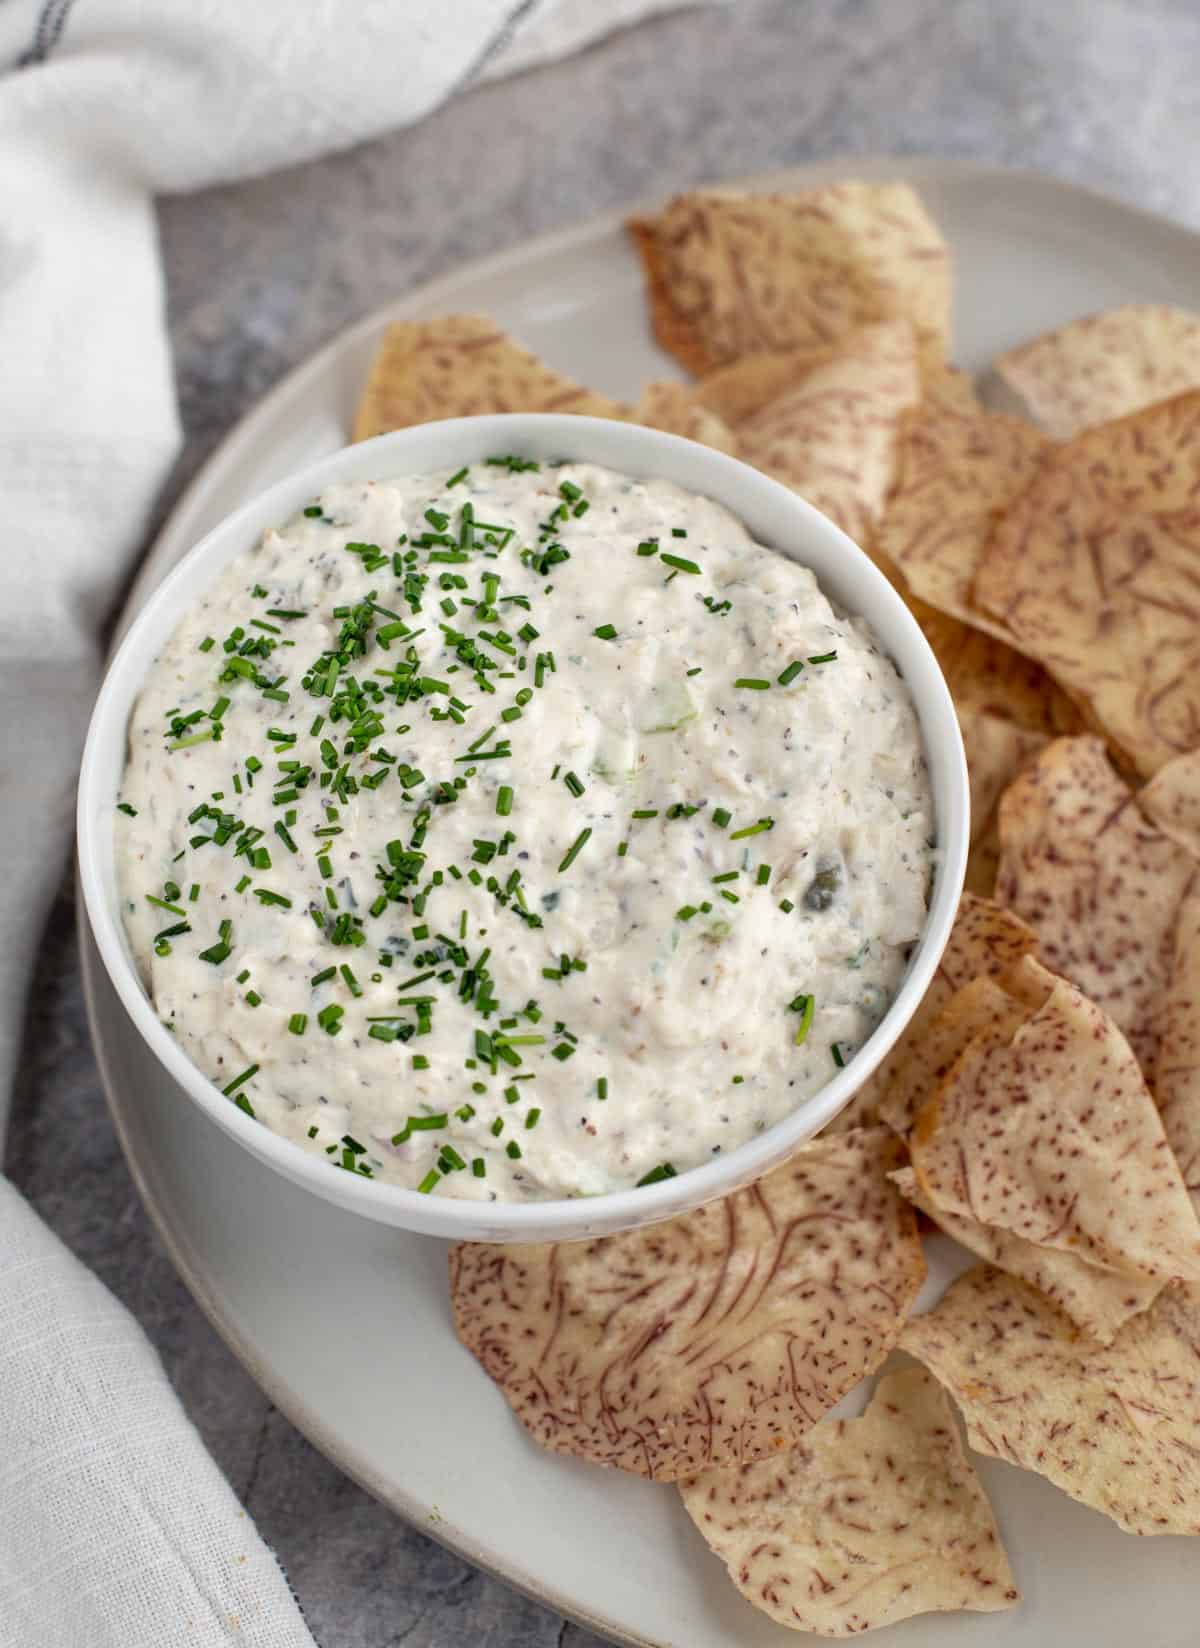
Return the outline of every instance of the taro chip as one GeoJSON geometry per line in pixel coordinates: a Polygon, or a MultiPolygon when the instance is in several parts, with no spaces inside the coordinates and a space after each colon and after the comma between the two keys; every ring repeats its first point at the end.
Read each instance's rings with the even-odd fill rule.
{"type": "Polygon", "coordinates": [[[1138,804],[1142,812],[1167,835],[1200,862],[1200,750],[1175,758],[1162,767],[1138,793],[1138,804]]]}
{"type": "Polygon", "coordinates": [[[659,343],[698,377],[754,353],[828,347],[862,325],[894,319],[908,319],[916,330],[923,359],[932,366],[944,358],[950,323],[951,269],[949,249],[914,191],[904,183],[845,182],[792,194],[750,194],[730,189],[702,190],[676,197],[656,217],[631,221],[629,226],[644,265],[653,327],[659,343]]]}
{"type": "Polygon", "coordinates": [[[566,412],[618,419],[628,418],[630,409],[610,398],[583,388],[524,350],[484,315],[459,314],[426,321],[399,322],[389,327],[375,356],[354,424],[353,439],[362,440],[386,431],[453,417],[513,411],[566,412]]]}
{"type": "MultiPolygon", "coordinates": [[[[1006,972],[1020,957],[1036,948],[1036,937],[1022,921],[991,901],[964,892],[940,965],[923,999],[901,1038],[852,1102],[850,1112],[862,1119],[882,1116],[895,1131],[906,1132],[938,1072],[939,1056],[928,1038],[936,1019],[959,988],[980,977],[995,977],[1006,972]]],[[[830,1125],[834,1130],[849,1125],[846,1111],[830,1125]]],[[[955,1043],[945,1059],[946,1069],[962,1048],[955,1043]]]]}
{"type": "Polygon", "coordinates": [[[924,1369],[909,1367],[882,1376],[868,1408],[860,1418],[824,1421],[807,1434],[790,1453],[734,1471],[708,1471],[679,1485],[686,1510],[745,1598],[782,1625],[828,1637],[855,1635],[923,1613],[963,1609],[985,1612],[1011,1607],[1019,1598],[990,1505],[962,1445],[949,1399],[924,1369]]]}
{"type": "Polygon", "coordinates": [[[917,1116],[908,1144],[920,1189],[937,1207],[1044,1247],[1062,1249],[1109,1270],[1137,1276],[1200,1281],[1200,1226],[1137,1060],[1115,1024],[1074,986],[1025,957],[1013,976],[1013,1014],[1007,1022],[989,1012],[979,1014],[980,1027],[917,1116]]]}
{"type": "Polygon", "coordinates": [[[879,521],[893,479],[898,425],[902,414],[920,399],[920,383],[914,333],[907,320],[863,328],[844,339],[838,353],[813,365],[792,388],[784,390],[736,426],[743,458],[800,493],[858,542],[866,542],[879,521]]]}
{"type": "Polygon", "coordinates": [[[734,456],[738,454],[738,438],[719,414],[698,403],[689,386],[677,382],[661,381],[647,384],[631,413],[634,422],[688,438],[734,456]]]}
{"type": "Polygon", "coordinates": [[[957,708],[991,715],[1008,720],[1020,727],[1050,737],[1082,731],[1083,722],[1079,711],[1039,664],[1003,641],[937,609],[904,589],[907,601],[941,667],[957,708]]]}
{"type": "Polygon", "coordinates": [[[1002,793],[1047,744],[1046,736],[1023,728],[1003,718],[961,705],[957,713],[967,758],[971,808],[970,848],[966,880],[968,890],[986,898],[994,895],[1000,856],[998,806],[1002,793]]]}
{"type": "Polygon", "coordinates": [[[996,896],[1034,929],[1047,966],[1072,980],[1115,1021],[1128,1038],[1151,1084],[1155,1083],[1158,1042],[1157,1018],[1170,967],[1174,917],[1197,862],[1143,815],[1135,795],[1111,767],[1100,738],[1085,736],[1052,742],[1005,792],[999,807],[1000,858],[996,896]]]}
{"type": "Polygon", "coordinates": [[[1070,1319],[1034,1289],[984,1264],[960,1277],[931,1311],[907,1324],[900,1345],[920,1360],[950,1392],[966,1419],[968,1442],[974,1450],[1041,1474],[1075,1499],[1113,1519],[1126,1532],[1141,1534],[1200,1534],[1200,1289],[1170,1284],[1146,1312],[1131,1319],[1106,1347],[1079,1335],[1070,1319]]]}
{"type": "Polygon", "coordinates": [[[925,1194],[912,1167],[900,1169],[892,1177],[903,1195],[951,1237],[979,1257],[1030,1283],[1067,1314],[1079,1329],[1101,1344],[1109,1344],[1127,1320],[1147,1309],[1165,1285],[1162,1281],[1124,1275],[1096,1267],[1072,1252],[1037,1245],[1011,1233],[982,1224],[966,1215],[947,1212],[925,1194]]]}
{"type": "Polygon", "coordinates": [[[743,1464],[787,1450],[861,1379],[880,1365],[895,1342],[925,1273],[913,1212],[887,1177],[903,1158],[899,1142],[881,1129],[817,1141],[756,1185],[667,1223],[585,1242],[535,1246],[460,1244],[451,1251],[451,1288],[457,1331],[542,1446],[663,1481],[743,1464]]]}
{"type": "Polygon", "coordinates": [[[971,599],[1010,632],[1017,647],[1042,663],[1080,706],[1091,726],[1106,733],[1145,778],[1174,757],[1200,746],[1200,605],[1197,570],[1200,560],[1200,391],[1194,391],[1084,433],[1049,453],[1030,487],[1009,507],[986,549],[971,599]]]}
{"type": "Polygon", "coordinates": [[[1165,1132],[1197,1210],[1200,1211],[1200,870],[1182,898],[1176,922],[1170,972],[1159,1025],[1160,1046],[1156,1075],[1156,1095],[1165,1132]]]}
{"type": "Polygon", "coordinates": [[[1001,355],[993,364],[997,375],[1020,396],[1029,415],[1053,437],[1064,440],[1096,425],[1121,418],[1187,390],[1200,387],[1200,316],[1167,305],[1134,304],[1080,318],[1001,355]]]}
{"type": "Polygon", "coordinates": [[[966,404],[960,381],[946,372],[933,381],[932,392],[904,418],[898,448],[896,482],[880,527],[879,546],[900,568],[914,593],[940,610],[1009,640],[1005,626],[976,608],[970,592],[987,545],[1001,515],[1032,482],[1050,442],[1027,422],[966,404]]]}

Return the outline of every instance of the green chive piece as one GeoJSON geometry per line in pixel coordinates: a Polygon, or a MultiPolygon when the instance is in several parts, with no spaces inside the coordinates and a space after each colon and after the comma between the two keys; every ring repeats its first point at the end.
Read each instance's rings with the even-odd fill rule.
{"type": "Polygon", "coordinates": [[[809,656],[807,662],[814,665],[828,663],[836,660],[838,655],[835,650],[824,654],[809,656]]]}
{"type": "Polygon", "coordinates": [[[769,690],[771,683],[767,679],[742,677],[736,679],[733,684],[735,688],[759,691],[769,690]]]}
{"type": "Polygon", "coordinates": [[[642,1187],[667,1180],[677,1176],[677,1171],[671,1162],[665,1162],[658,1165],[637,1181],[637,1187],[642,1187]]]}
{"type": "Polygon", "coordinates": [[[722,807],[713,808],[712,817],[712,821],[720,828],[724,829],[731,822],[732,814],[726,809],[722,807]]]}
{"type": "Polygon", "coordinates": [[[788,1010],[800,1013],[800,1023],[794,1037],[794,1045],[801,1045],[806,1039],[813,1020],[815,1008],[815,997],[810,994],[800,993],[788,1005],[788,1010]]]}
{"type": "Polygon", "coordinates": [[[249,1066],[221,1089],[226,1096],[231,1096],[257,1073],[260,1066],[256,1063],[249,1066]]]}
{"type": "Polygon", "coordinates": [[[512,811],[514,794],[513,787],[506,785],[501,785],[497,791],[496,810],[497,815],[505,817],[509,816],[512,811]]]}
{"type": "Polygon", "coordinates": [[[831,1053],[833,1061],[838,1068],[844,1068],[846,1061],[842,1053],[839,1043],[835,1042],[831,1044],[831,1053]]]}
{"type": "Polygon", "coordinates": [[[779,906],[780,910],[785,914],[789,914],[793,912],[795,908],[794,902],[789,899],[785,898],[780,901],[779,906]]]}
{"type": "Polygon", "coordinates": [[[699,575],[702,570],[698,564],[689,559],[665,552],[660,555],[660,560],[664,563],[679,571],[699,575]]]}
{"type": "Polygon", "coordinates": [[[596,627],[593,631],[593,635],[597,638],[604,640],[612,640],[616,638],[618,633],[616,627],[610,623],[606,623],[596,627]]]}
{"type": "Polygon", "coordinates": [[[592,829],[588,827],[581,831],[563,857],[558,866],[558,872],[563,873],[573,864],[592,834],[592,829]]]}
{"type": "Polygon", "coordinates": [[[729,840],[735,840],[744,839],[772,829],[774,825],[774,819],[767,817],[759,820],[755,823],[731,834],[729,840]]]}
{"type": "Polygon", "coordinates": [[[290,1033],[297,1035],[304,1035],[307,1025],[307,1014],[298,1012],[291,1015],[288,1021],[288,1029],[290,1033]]]}
{"type": "Polygon", "coordinates": [[[793,659],[780,674],[777,678],[778,684],[787,687],[804,668],[803,660],[793,659]]]}
{"type": "Polygon", "coordinates": [[[602,1101],[607,1100],[608,1094],[608,1077],[600,1077],[597,1081],[597,1098],[602,1101]]]}
{"type": "Polygon", "coordinates": [[[574,772],[570,771],[565,775],[563,782],[573,796],[577,798],[585,792],[585,786],[574,772]]]}

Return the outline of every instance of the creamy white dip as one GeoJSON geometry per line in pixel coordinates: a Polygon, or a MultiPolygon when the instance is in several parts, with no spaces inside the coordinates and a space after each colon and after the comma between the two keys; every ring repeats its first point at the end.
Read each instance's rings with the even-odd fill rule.
{"type": "Polygon", "coordinates": [[[526,466],[508,459],[461,472],[328,488],[306,511],[234,561],[164,645],[131,716],[119,838],[126,926],[156,1010],[195,1064],[264,1124],[343,1169],[441,1194],[516,1200],[603,1192],[694,1167],[782,1119],[855,1054],[889,1006],[924,923],[932,857],[932,803],[919,729],[907,690],[863,623],[836,613],[808,570],[757,544],[725,509],[663,481],[636,481],[591,465],[526,466]]]}

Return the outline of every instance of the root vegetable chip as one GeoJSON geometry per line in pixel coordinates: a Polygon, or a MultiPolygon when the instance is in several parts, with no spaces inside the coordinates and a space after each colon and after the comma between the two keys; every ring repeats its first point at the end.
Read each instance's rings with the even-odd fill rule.
{"type": "Polygon", "coordinates": [[[1174,756],[1200,746],[1200,392],[1194,391],[1078,436],[1048,455],[1031,486],[1010,506],[987,548],[972,595],[977,604],[1011,631],[1015,645],[1041,662],[1146,777],[1174,756]]]}
{"type": "Polygon", "coordinates": [[[1005,793],[999,807],[1000,856],[996,896],[1032,926],[1047,966],[1070,979],[1111,1016],[1130,1041],[1150,1082],[1154,1083],[1158,1041],[1156,1020],[1169,970],[1175,911],[1197,865],[1190,855],[1143,816],[1135,796],[1109,765],[1101,739],[1086,736],[1052,742],[1005,793]]]}
{"type": "Polygon", "coordinates": [[[910,593],[905,596],[939,662],[958,708],[994,715],[1049,737],[1078,732],[1084,727],[1081,714],[1040,665],[1001,640],[940,611],[910,593]]]}
{"type": "Polygon", "coordinates": [[[1200,750],[1178,757],[1164,765],[1138,793],[1138,807],[1160,829],[1200,861],[1200,750]]]}
{"type": "Polygon", "coordinates": [[[1079,1336],[1069,1319],[1033,1289],[988,1266],[978,1266],[957,1281],[933,1310],[907,1324],[901,1346],[927,1365],[963,1411],[971,1448],[1043,1475],[1068,1494],[1136,1534],[1200,1534],[1200,1290],[1175,1284],[1165,1289],[1148,1311],[1130,1320],[1108,1347],[1079,1336]]]}
{"type": "Polygon", "coordinates": [[[664,381],[647,384],[630,415],[633,422],[683,436],[727,453],[738,455],[738,438],[718,414],[697,403],[689,387],[680,383],[664,381]]]}
{"type": "Polygon", "coordinates": [[[971,804],[970,854],[968,860],[966,884],[969,891],[990,898],[995,891],[1000,855],[998,807],[1002,792],[1047,744],[1045,735],[1018,727],[1006,719],[967,707],[959,707],[958,717],[967,759],[971,804]]]}
{"type": "Polygon", "coordinates": [[[940,610],[1010,641],[1005,625],[977,609],[970,596],[986,546],[1002,514],[1031,483],[1051,443],[1029,423],[965,404],[959,381],[945,373],[918,407],[905,416],[898,445],[896,482],[878,535],[881,548],[900,568],[915,594],[940,610]]]}
{"type": "Polygon", "coordinates": [[[1071,1252],[1036,1245],[1017,1236],[941,1208],[923,1191],[912,1167],[900,1169],[892,1176],[900,1191],[945,1232],[977,1256],[1030,1283],[1065,1312],[1080,1329],[1101,1344],[1109,1344],[1126,1321],[1147,1309],[1163,1288],[1163,1282],[1100,1269],[1071,1252]]]}
{"type": "Polygon", "coordinates": [[[400,322],[389,327],[372,366],[354,424],[353,438],[358,441],[389,430],[451,417],[510,411],[568,412],[621,419],[629,417],[629,407],[580,386],[525,351],[485,316],[464,313],[420,322],[400,322]]]}
{"type": "Polygon", "coordinates": [[[916,329],[924,360],[936,365],[944,355],[950,322],[951,272],[949,249],[915,193],[906,183],[844,182],[794,194],[753,194],[711,188],[676,197],[655,218],[630,221],[629,227],[643,262],[653,325],[658,342],[698,376],[757,352],[828,346],[860,326],[881,320],[909,319],[916,329]]]}
{"type": "MultiPolygon", "coordinates": [[[[904,1133],[939,1075],[937,1048],[928,1040],[933,1026],[955,992],[979,977],[994,978],[1006,973],[1023,955],[1036,949],[1037,938],[1023,922],[993,902],[967,893],[962,897],[951,934],[932,982],[902,1037],[853,1102],[861,1115],[869,1114],[868,1105],[897,1131],[904,1133]]],[[[944,1060],[946,1069],[961,1049],[956,1042],[944,1060]]]]}
{"type": "Polygon", "coordinates": [[[1165,305],[1135,304],[1082,317],[1002,355],[992,364],[1000,377],[1022,397],[1028,412],[1050,435],[1063,440],[1098,424],[1121,418],[1189,389],[1200,387],[1200,316],[1165,305]]]}
{"type": "Polygon", "coordinates": [[[908,1143],[921,1191],[939,1208],[1044,1246],[1066,1250],[1103,1268],[1134,1275],[1200,1281],[1200,1227],[1156,1108],[1133,1053],[1114,1023],[1070,982],[1054,978],[1026,957],[1021,970],[1041,976],[1016,985],[1028,1002],[1012,1023],[981,1012],[979,1029],[919,1113],[908,1143]]]}
{"type": "Polygon", "coordinates": [[[907,320],[865,328],[844,339],[839,353],[812,367],[795,386],[782,392],[736,426],[744,459],[798,491],[858,542],[867,540],[879,520],[893,479],[898,423],[903,412],[919,400],[920,386],[914,333],[907,320]]]}
{"type": "Polygon", "coordinates": [[[1019,1596],[989,1503],[962,1446],[951,1406],[943,1391],[924,1369],[909,1367],[883,1377],[862,1417],[821,1423],[789,1454],[732,1472],[707,1472],[680,1485],[686,1509],[745,1597],[780,1624],[830,1637],[851,1636],[923,1613],[960,1609],[994,1611],[1012,1606],[1019,1596]]]}
{"type": "Polygon", "coordinates": [[[1200,872],[1182,897],[1175,928],[1171,967],[1160,1020],[1160,1049],[1156,1073],[1156,1095],[1165,1132],[1197,1209],[1200,1213],[1200,872]]]}
{"type": "Polygon", "coordinates": [[[887,1356],[926,1273],[912,1211],[886,1176],[900,1162],[901,1146],[882,1129],[817,1141],[756,1185],[668,1223],[587,1242],[549,1246],[460,1244],[451,1251],[451,1294],[459,1337],[496,1382],[535,1440],[550,1449],[664,1481],[775,1455],[792,1444],[887,1356]]]}

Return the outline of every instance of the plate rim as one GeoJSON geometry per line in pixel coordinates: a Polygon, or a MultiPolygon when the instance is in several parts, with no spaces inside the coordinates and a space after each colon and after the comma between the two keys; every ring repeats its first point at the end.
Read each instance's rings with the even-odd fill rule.
{"type": "MultiPolygon", "coordinates": [[[[436,1520],[436,1508],[417,1501],[332,1435],[319,1414],[257,1352],[223,1310],[217,1289],[209,1286],[198,1252],[175,1231],[132,1140],[117,1097],[96,997],[104,969],[78,887],[78,862],[73,850],[72,861],[78,922],[76,939],[88,1031],[107,1107],[128,1170],[157,1237],[188,1292],[213,1330],[276,1408],[326,1460],[421,1533],[528,1598],[623,1648],[674,1648],[666,1639],[651,1639],[586,1610],[550,1583],[479,1547],[449,1522],[436,1520]]],[[[437,307],[440,292],[452,290],[465,276],[484,281],[535,259],[560,255],[621,230],[628,217],[658,210],[666,197],[661,194],[591,215],[585,220],[524,239],[447,271],[380,305],[343,328],[285,374],[224,433],[176,498],[128,585],[111,633],[109,656],[119,643],[128,621],[169,566],[190,546],[184,535],[198,501],[220,478],[246,439],[274,416],[277,406],[303,391],[306,378],[317,378],[341,354],[397,319],[437,307]]],[[[915,186],[953,180],[1061,191],[1174,234],[1200,252],[1200,231],[1173,217],[1099,187],[1036,168],[1000,165],[960,155],[916,154],[836,155],[748,176],[695,183],[689,187],[760,191],[795,189],[851,176],[910,182],[915,186]]],[[[117,1011],[126,1011],[113,992],[117,1011]]]]}

